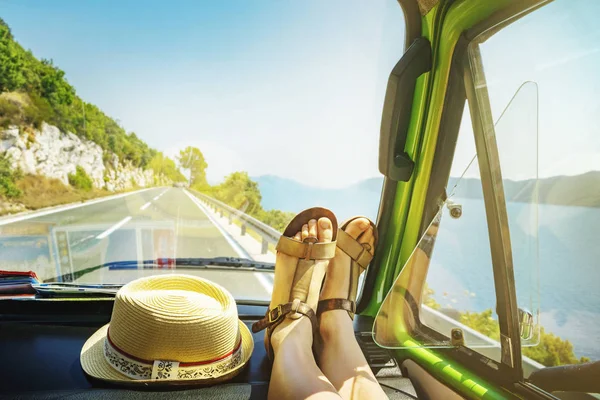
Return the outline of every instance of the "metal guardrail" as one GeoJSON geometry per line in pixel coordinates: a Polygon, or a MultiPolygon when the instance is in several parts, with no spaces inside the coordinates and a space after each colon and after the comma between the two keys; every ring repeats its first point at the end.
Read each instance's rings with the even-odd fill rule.
{"type": "Polygon", "coordinates": [[[268,245],[271,244],[276,245],[282,233],[268,225],[247,214],[207,195],[191,189],[187,189],[192,193],[201,201],[216,212],[222,217],[226,215],[228,216],[230,225],[233,221],[234,217],[242,222],[241,229],[241,235],[244,236],[248,228],[249,228],[256,232],[261,238],[261,253],[265,255],[268,251],[268,245]]]}

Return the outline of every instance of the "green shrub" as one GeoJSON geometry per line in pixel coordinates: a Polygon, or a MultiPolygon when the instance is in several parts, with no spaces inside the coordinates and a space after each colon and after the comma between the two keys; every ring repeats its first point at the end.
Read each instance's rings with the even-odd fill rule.
{"type": "Polygon", "coordinates": [[[19,106],[12,101],[6,98],[0,97],[0,127],[4,128],[8,128],[10,125],[14,125],[18,123],[20,119],[20,110],[19,106]]]}
{"type": "Polygon", "coordinates": [[[258,219],[277,230],[281,232],[286,228],[289,223],[294,217],[295,213],[291,212],[287,212],[279,210],[275,210],[271,209],[273,210],[264,211],[258,215],[258,219]]]}
{"type": "Polygon", "coordinates": [[[13,198],[21,196],[21,192],[15,184],[16,179],[19,177],[19,171],[12,171],[10,167],[10,162],[4,155],[0,155],[0,196],[8,198],[13,198]]]}
{"type": "Polygon", "coordinates": [[[69,182],[74,188],[83,190],[88,191],[92,189],[93,185],[92,179],[88,176],[84,169],[80,166],[77,166],[75,174],[69,174],[68,177],[69,182]]]}

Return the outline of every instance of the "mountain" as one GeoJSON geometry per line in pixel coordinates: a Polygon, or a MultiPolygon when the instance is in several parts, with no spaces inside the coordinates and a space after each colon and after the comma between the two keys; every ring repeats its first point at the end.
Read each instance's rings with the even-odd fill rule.
{"type": "MultiPolygon", "coordinates": [[[[272,175],[267,175],[252,178],[259,186],[262,196],[262,204],[265,209],[276,209],[295,212],[314,206],[321,206],[329,208],[336,213],[340,222],[349,217],[360,214],[365,215],[374,220],[377,215],[383,180],[381,177],[366,179],[348,187],[336,189],[327,189],[308,186],[292,180],[272,175]]],[[[600,207],[600,171],[594,171],[574,176],[557,176],[538,180],[539,203],[548,204],[578,206],[600,207]]],[[[530,202],[533,194],[535,180],[514,181],[505,179],[504,183],[507,200],[517,202],[530,202]]],[[[455,192],[457,197],[470,198],[482,198],[481,180],[474,178],[463,178],[455,192]]],[[[451,176],[447,190],[451,190],[459,179],[451,176]]]]}
{"type": "Polygon", "coordinates": [[[336,189],[327,189],[308,186],[292,180],[271,175],[251,178],[259,184],[262,197],[262,206],[266,209],[278,209],[286,211],[298,212],[309,207],[320,206],[332,209],[336,214],[341,223],[345,219],[355,215],[365,215],[373,220],[376,218],[383,179],[378,177],[364,180],[348,187],[336,189]]]}
{"type": "MultiPolygon", "coordinates": [[[[600,171],[591,171],[583,174],[572,176],[556,176],[537,180],[538,187],[539,204],[544,204],[595,207],[600,207],[600,171]]],[[[527,180],[519,181],[505,180],[504,185],[506,201],[521,202],[531,202],[535,185],[535,180],[527,180]]],[[[470,198],[482,198],[481,184],[480,179],[468,178],[461,181],[456,191],[456,196],[470,198]]],[[[456,183],[457,178],[450,178],[449,189],[456,183]]]]}

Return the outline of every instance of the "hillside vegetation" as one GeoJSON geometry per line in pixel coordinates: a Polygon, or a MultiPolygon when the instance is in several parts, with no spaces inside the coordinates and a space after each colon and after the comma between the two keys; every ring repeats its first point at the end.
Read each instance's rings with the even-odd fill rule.
{"type": "Polygon", "coordinates": [[[157,153],[133,133],[128,133],[114,120],[106,115],[95,105],[84,102],[65,78],[65,73],[50,60],[44,59],[38,60],[30,51],[26,50],[14,40],[10,29],[6,23],[0,19],[0,93],[18,92],[10,97],[5,95],[0,98],[0,121],[3,127],[11,125],[28,125],[39,128],[43,122],[56,126],[64,132],[72,132],[79,136],[95,142],[104,149],[113,152],[122,160],[129,160],[136,166],[145,167],[157,153]]]}
{"type": "MultiPolygon", "coordinates": [[[[121,162],[129,161],[133,166],[145,169],[150,167],[157,174],[161,174],[173,181],[185,181],[184,177],[171,159],[151,148],[133,132],[128,132],[114,120],[93,104],[87,103],[77,95],[75,88],[66,80],[65,74],[52,60],[44,59],[38,60],[29,50],[25,50],[14,38],[8,25],[0,18],[0,131],[11,126],[18,126],[21,132],[28,135],[29,140],[34,140],[34,130],[39,130],[44,122],[57,127],[63,132],[71,132],[81,138],[95,142],[104,150],[105,166],[111,166],[107,161],[111,153],[116,154],[121,162]]],[[[28,194],[18,187],[29,188],[31,181],[36,179],[45,183],[40,186],[48,188],[47,181],[42,177],[29,177],[27,182],[19,182],[25,178],[19,171],[11,171],[9,160],[2,156],[0,160],[0,197],[13,199],[26,205],[28,194]]],[[[100,194],[101,190],[92,190],[89,177],[82,175],[82,171],[80,167],[69,179],[72,189],[61,183],[51,185],[54,189],[54,197],[42,196],[48,200],[42,204],[46,206],[61,204],[61,199],[86,198],[100,194]],[[73,196],[74,191],[86,194],[73,196]]]]}
{"type": "MultiPolygon", "coordinates": [[[[540,339],[538,345],[531,347],[523,347],[522,351],[524,356],[528,357],[538,362],[547,367],[585,363],[591,360],[586,357],[577,358],[574,352],[572,343],[546,331],[543,327],[540,327],[540,339]]],[[[492,309],[488,309],[481,312],[461,312],[459,316],[459,322],[497,341],[500,341],[500,333],[498,321],[492,317],[492,309]]],[[[424,292],[423,303],[431,308],[437,310],[441,310],[441,306],[433,297],[434,291],[426,285],[424,292]]]]}

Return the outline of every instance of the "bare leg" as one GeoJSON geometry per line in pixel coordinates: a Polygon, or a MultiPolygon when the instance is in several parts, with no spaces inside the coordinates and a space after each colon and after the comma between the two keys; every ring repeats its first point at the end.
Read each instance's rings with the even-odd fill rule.
{"type": "Polygon", "coordinates": [[[289,319],[283,322],[275,331],[272,336],[272,341],[275,354],[269,390],[269,399],[340,399],[336,390],[316,364],[312,351],[312,331],[310,322],[306,317],[299,320],[293,321],[289,319]],[[280,335],[286,335],[285,340],[280,340],[280,335]]]}
{"type": "MultiPolygon", "coordinates": [[[[271,343],[275,354],[268,395],[269,399],[340,399],[336,390],[318,367],[313,356],[312,349],[313,336],[311,323],[308,318],[304,317],[295,320],[287,318],[277,326],[271,337],[271,343]]],[[[271,303],[271,309],[289,301],[294,272],[292,266],[296,264],[297,259],[278,252],[276,262],[274,288],[271,303]]],[[[302,232],[298,232],[294,237],[298,240],[302,240],[307,236],[317,236],[320,242],[331,241],[333,228],[328,218],[322,218],[318,221],[312,220],[304,226],[302,232]]]]}
{"type": "MultiPolygon", "coordinates": [[[[320,315],[320,331],[323,342],[322,352],[319,356],[319,365],[325,375],[344,399],[388,399],[386,395],[373,374],[355,338],[352,320],[345,310],[330,310],[320,315]]],[[[350,274],[350,257],[337,248],[335,257],[330,262],[320,299],[337,298],[346,298],[348,293],[350,274]]],[[[365,232],[359,240],[362,243],[368,243],[372,246],[374,241],[371,227],[366,219],[358,219],[351,222],[345,230],[354,238],[365,232]]]]}

